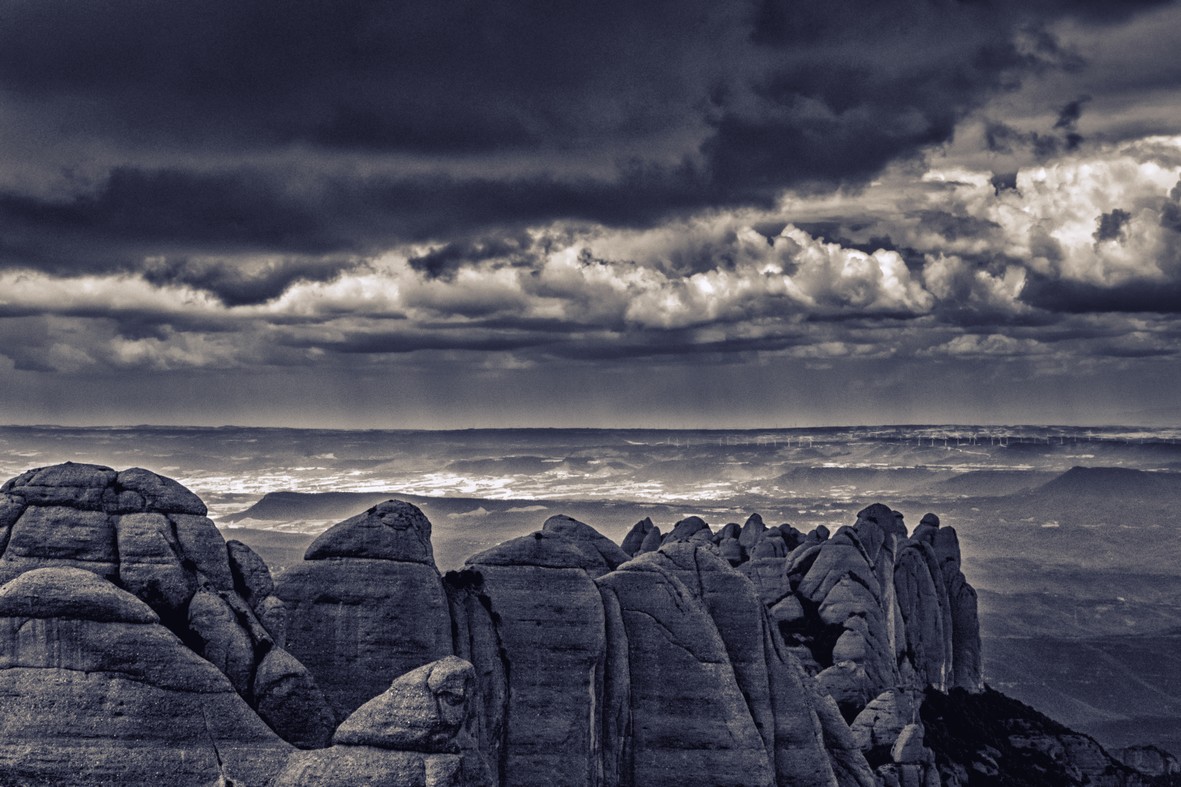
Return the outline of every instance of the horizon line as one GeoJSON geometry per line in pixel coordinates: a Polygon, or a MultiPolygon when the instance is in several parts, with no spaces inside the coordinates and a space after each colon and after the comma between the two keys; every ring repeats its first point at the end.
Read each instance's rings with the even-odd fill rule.
{"type": "Polygon", "coordinates": [[[493,426],[418,427],[377,426],[360,427],[338,426],[309,426],[258,424],[185,424],[181,423],[97,424],[12,423],[0,424],[0,429],[142,430],[162,429],[195,430],[261,430],[363,432],[409,432],[432,433],[495,431],[589,431],[664,432],[752,432],[854,429],[906,429],[933,428],[956,429],[1075,429],[1139,430],[1154,431],[1181,428],[1181,424],[1092,423],[1084,424],[1054,423],[1024,423],[913,422],[905,423],[818,424],[803,426],[794,425],[742,426],[528,426],[515,425],[493,426]]]}

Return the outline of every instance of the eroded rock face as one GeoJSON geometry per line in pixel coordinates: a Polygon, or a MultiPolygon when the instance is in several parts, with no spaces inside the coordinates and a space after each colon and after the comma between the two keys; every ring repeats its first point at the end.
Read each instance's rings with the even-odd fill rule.
{"type": "Polygon", "coordinates": [[[451,621],[441,578],[433,562],[429,522],[418,508],[400,501],[387,501],[328,529],[309,546],[303,562],[284,571],[276,581],[274,593],[286,608],[286,648],[309,669],[331,704],[339,720],[385,690],[397,676],[452,653],[451,621]]]}
{"type": "Polygon", "coordinates": [[[209,785],[224,777],[245,784],[267,783],[291,750],[247,705],[222,672],[184,646],[146,603],[88,570],[67,567],[33,568],[0,588],[0,784],[148,784],[209,785]]]}
{"type": "Polygon", "coordinates": [[[294,754],[275,785],[317,787],[324,785],[388,785],[400,787],[488,787],[495,783],[466,728],[469,722],[469,701],[473,694],[475,671],[470,663],[452,656],[422,666],[396,679],[386,691],[361,706],[340,725],[329,749],[294,754]]]}
{"type": "Polygon", "coordinates": [[[703,545],[682,542],[667,545],[655,556],[703,606],[717,628],[751,717],[761,736],[777,784],[808,785],[829,785],[836,778],[823,743],[823,727],[802,684],[809,679],[797,661],[787,653],[777,633],[771,627],[754,586],[746,577],[734,570],[713,550],[703,545]]]}
{"type": "Polygon", "coordinates": [[[622,636],[626,641],[629,682],[630,731],[622,742],[617,783],[657,786],[683,784],[687,774],[703,783],[742,785],[768,785],[776,783],[764,741],[741,692],[723,640],[708,613],[657,554],[639,557],[597,580],[601,591],[612,607],[618,609],[622,636]]]}
{"type": "Polygon", "coordinates": [[[637,522],[629,531],[621,543],[621,549],[631,557],[639,553],[644,541],[654,530],[660,532],[649,517],[645,517],[644,519],[637,522]]]}
{"type": "Polygon", "coordinates": [[[606,650],[604,611],[593,578],[609,572],[617,557],[605,549],[588,526],[563,518],[558,528],[551,519],[542,531],[509,541],[469,558],[465,571],[447,575],[456,617],[467,621],[469,635],[460,653],[472,661],[479,675],[487,677],[480,700],[481,748],[490,763],[496,763],[502,785],[597,784],[601,778],[602,673],[606,650]]]}
{"type": "Polygon", "coordinates": [[[905,645],[906,655],[922,682],[940,690],[947,690],[953,657],[952,644],[952,620],[950,604],[942,573],[933,550],[928,544],[907,539],[901,547],[895,567],[894,581],[901,615],[905,626],[905,645]]]}
{"type": "Polygon", "coordinates": [[[1181,764],[1176,757],[1161,748],[1150,745],[1140,745],[1122,748],[1114,752],[1115,756],[1126,765],[1144,774],[1155,777],[1164,777],[1181,775],[1181,764]]]}
{"type": "Polygon", "coordinates": [[[887,601],[875,571],[875,564],[885,536],[879,527],[871,522],[857,528],[843,527],[831,538],[821,544],[809,569],[795,590],[807,604],[816,610],[817,621],[811,627],[815,633],[811,641],[813,656],[822,668],[817,678],[847,714],[853,713],[898,680],[885,605],[887,601]]]}
{"type": "MultiPolygon", "coordinates": [[[[125,668],[151,689],[182,690],[140,663],[141,650],[167,666],[185,657],[216,678],[217,688],[181,663],[176,672],[214,696],[229,692],[225,724],[246,724],[241,753],[222,760],[244,781],[266,781],[278,766],[255,763],[255,748],[288,752],[266,725],[303,746],[323,745],[339,719],[331,747],[288,757],[278,784],[519,785],[654,785],[694,783],[825,785],[921,784],[936,771],[908,686],[980,685],[975,594],[962,575],[955,532],[926,516],[910,540],[899,514],[880,504],[861,511],[853,527],[803,534],[789,526],[768,528],[757,515],[714,532],[697,516],[680,521],[665,538],[648,519],[635,525],[623,550],[581,521],[552,516],[539,531],[481,553],[443,581],[433,563],[429,522],[415,506],[391,500],[336,525],[311,544],[302,563],[274,580],[261,559],[244,544],[223,541],[196,498],[174,482],[140,471],[68,465],[24,474],[0,491],[0,577],[18,577],[0,591],[0,635],[9,630],[15,667],[116,673],[125,668]]],[[[191,723],[159,734],[160,779],[209,775],[191,723]]],[[[136,781],[87,748],[85,729],[61,721],[62,763],[98,757],[95,772],[136,781]]],[[[68,685],[87,716],[91,681],[105,697],[123,697],[124,687],[97,677],[38,673],[68,685]]],[[[170,699],[132,693],[129,702],[158,703],[142,711],[152,724],[167,725],[170,699]]],[[[31,736],[30,704],[13,703],[15,740],[31,736]]],[[[182,697],[177,712],[204,712],[182,697]]],[[[125,768],[148,767],[146,755],[125,768]]]]}
{"type": "Polygon", "coordinates": [[[978,604],[976,591],[967,581],[961,569],[961,554],[957,535],[953,527],[939,527],[937,516],[929,515],[911,537],[930,547],[938,564],[948,601],[951,623],[951,657],[950,686],[978,692],[983,690],[981,647],[978,618],[978,604]]]}
{"type": "MultiPolygon", "coordinates": [[[[82,569],[106,580],[146,603],[166,626],[188,646],[220,670],[251,707],[269,709],[263,716],[284,739],[301,746],[326,745],[334,721],[312,677],[295,661],[288,668],[287,692],[279,696],[269,693],[270,682],[256,682],[258,667],[281,645],[261,622],[250,602],[265,591],[270,576],[261,561],[251,562],[249,581],[237,583],[231,563],[250,562],[247,549],[231,550],[208,517],[201,499],[175,481],[138,468],[118,472],[102,466],[70,463],[28,471],[0,487],[0,583],[46,567],[82,569]],[[298,691],[290,690],[296,681],[303,687],[298,691]]],[[[273,627],[281,627],[281,614],[269,611],[273,627]]]]}

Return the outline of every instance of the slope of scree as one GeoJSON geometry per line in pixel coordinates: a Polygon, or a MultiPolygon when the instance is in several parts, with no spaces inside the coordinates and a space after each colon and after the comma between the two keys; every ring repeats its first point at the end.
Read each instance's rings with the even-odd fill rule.
{"type": "Polygon", "coordinates": [[[434,564],[430,521],[412,504],[388,500],[329,529],[312,543],[301,562],[273,579],[265,563],[246,544],[222,541],[199,500],[181,485],[148,472],[69,464],[27,472],[0,492],[0,784],[215,783],[294,785],[584,785],[619,787],[675,785],[817,785],[844,787],[1025,784],[1164,785],[1176,778],[1174,765],[1151,751],[1131,750],[1117,763],[1098,744],[983,686],[975,593],[961,571],[957,534],[929,513],[911,533],[897,512],[877,503],[835,532],[766,525],[758,515],[715,529],[697,516],[678,521],[667,531],[643,519],[618,546],[581,521],[553,516],[537,531],[470,557],[463,569],[441,577],[434,564]]]}

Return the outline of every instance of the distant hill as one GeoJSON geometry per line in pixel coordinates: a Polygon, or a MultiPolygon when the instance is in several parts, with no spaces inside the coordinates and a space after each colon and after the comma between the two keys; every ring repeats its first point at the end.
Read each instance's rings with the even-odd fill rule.
{"type": "Polygon", "coordinates": [[[999,497],[1031,490],[1059,476],[1053,471],[1009,470],[990,470],[971,471],[933,483],[928,487],[933,493],[971,497],[999,497]]]}
{"type": "Polygon", "coordinates": [[[246,520],[275,521],[332,520],[344,519],[379,503],[394,497],[406,497],[392,492],[325,492],[309,493],[281,491],[268,493],[247,510],[221,517],[221,523],[234,523],[246,520]]]}
{"type": "Polygon", "coordinates": [[[1133,497],[1144,498],[1165,497],[1181,497],[1181,473],[1169,472],[1153,472],[1121,467],[1086,467],[1076,466],[1036,489],[1037,495],[1044,497],[1092,498],[1133,497]]]}

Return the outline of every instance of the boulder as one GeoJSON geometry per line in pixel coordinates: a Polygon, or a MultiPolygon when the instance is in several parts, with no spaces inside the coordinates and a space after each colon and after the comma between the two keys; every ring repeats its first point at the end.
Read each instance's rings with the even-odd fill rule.
{"type": "Polygon", "coordinates": [[[28,505],[12,525],[6,549],[0,561],[0,582],[5,582],[31,569],[55,566],[84,568],[113,581],[118,575],[118,551],[115,527],[110,516],[102,510],[86,510],[64,505],[28,505]]]}
{"type": "Polygon", "coordinates": [[[447,657],[411,671],[393,681],[389,689],[361,706],[340,725],[329,749],[296,753],[276,780],[276,786],[387,785],[394,787],[490,787],[495,782],[466,730],[475,674],[472,664],[454,657],[447,657]]]}
{"type": "Polygon", "coordinates": [[[90,571],[80,569],[49,567],[26,572],[0,589],[0,784],[145,784],[208,785],[222,779],[251,784],[269,782],[291,749],[254,713],[217,668],[192,652],[166,627],[148,605],[90,571]]]}
{"type": "Polygon", "coordinates": [[[719,554],[732,566],[737,566],[744,561],[744,552],[738,540],[732,537],[721,539],[718,544],[719,554]]]}
{"type": "Polygon", "coordinates": [[[668,543],[680,541],[687,541],[695,537],[712,537],[712,533],[707,523],[698,516],[691,516],[677,522],[672,530],[663,538],[662,543],[668,543]]]}
{"type": "Polygon", "coordinates": [[[641,554],[651,552],[657,550],[663,541],[662,534],[658,527],[655,527],[645,535],[640,547],[636,554],[641,554]]]}
{"type": "Polygon", "coordinates": [[[767,528],[761,516],[756,513],[752,513],[748,518],[742,527],[739,537],[740,543],[747,554],[752,554],[759,543],[762,539],[767,528]]]}
{"type": "Polygon", "coordinates": [[[312,561],[333,558],[355,558],[376,559],[423,564],[431,567],[435,566],[431,539],[431,523],[415,505],[390,499],[330,528],[313,541],[305,554],[305,560],[312,561]]]}
{"type": "Polygon", "coordinates": [[[329,702],[307,669],[288,652],[278,647],[269,650],[259,663],[253,677],[251,688],[257,713],[272,729],[283,730],[285,739],[301,748],[319,748],[327,746],[336,723],[329,702]]]}
{"type": "Polygon", "coordinates": [[[252,608],[256,609],[264,599],[273,595],[274,585],[270,570],[263,559],[248,546],[237,540],[228,540],[226,546],[231,572],[236,590],[252,608]]]}
{"type": "Polygon", "coordinates": [[[857,715],[850,728],[854,740],[862,751],[869,755],[876,755],[874,759],[881,760],[888,756],[899,736],[905,727],[917,718],[917,705],[912,697],[898,689],[891,689],[884,692],[873,700],[857,715]]]}
{"type": "Polygon", "coordinates": [[[630,555],[609,539],[596,531],[593,527],[565,515],[557,515],[551,517],[544,522],[542,532],[558,535],[587,544],[594,548],[603,559],[609,569],[613,569],[630,559],[630,555]]]}
{"type": "Polygon", "coordinates": [[[646,517],[634,525],[626,535],[621,545],[622,550],[629,556],[633,556],[639,553],[646,537],[654,531],[659,532],[658,528],[654,524],[650,518],[646,517]]]}

